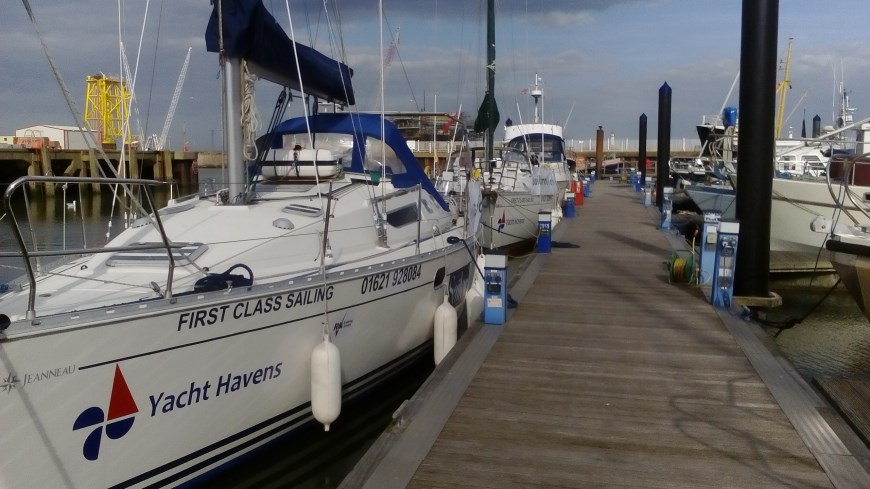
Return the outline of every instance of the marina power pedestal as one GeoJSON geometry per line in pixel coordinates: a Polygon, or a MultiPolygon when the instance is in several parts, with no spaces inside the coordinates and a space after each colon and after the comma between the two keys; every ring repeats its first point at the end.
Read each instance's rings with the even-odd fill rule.
{"type": "Polygon", "coordinates": [[[638,170],[636,170],[635,185],[635,192],[641,192],[642,190],[643,185],[641,172],[638,170]]]}
{"type": "Polygon", "coordinates": [[[484,257],[484,323],[489,324],[504,324],[506,320],[507,298],[507,256],[503,254],[486,254],[484,257]]]}
{"type": "Polygon", "coordinates": [[[666,230],[671,230],[671,221],[673,205],[673,187],[663,187],[662,205],[661,214],[661,229],[666,230]]]}
{"type": "Polygon", "coordinates": [[[551,236],[552,216],[550,212],[542,211],[538,213],[538,229],[537,252],[540,253],[550,253],[551,249],[551,236]]]}
{"type": "Polygon", "coordinates": [[[574,193],[566,193],[565,212],[565,218],[573,218],[575,215],[575,197],[574,193]]]}
{"type": "Polygon", "coordinates": [[[705,211],[701,238],[699,245],[700,255],[700,274],[698,280],[699,285],[703,287],[711,286],[715,267],[715,258],[718,239],[718,227],[721,216],[719,212],[711,211],[705,211]]]}
{"type": "Polygon", "coordinates": [[[733,295],[733,288],[739,231],[739,222],[733,221],[720,221],[718,228],[718,237],[716,243],[715,264],[713,276],[711,301],[714,306],[730,308],[733,295]]]}
{"type": "Polygon", "coordinates": [[[584,197],[588,197],[590,196],[591,186],[591,182],[590,178],[585,178],[584,180],[583,187],[583,195],[584,197]]]}

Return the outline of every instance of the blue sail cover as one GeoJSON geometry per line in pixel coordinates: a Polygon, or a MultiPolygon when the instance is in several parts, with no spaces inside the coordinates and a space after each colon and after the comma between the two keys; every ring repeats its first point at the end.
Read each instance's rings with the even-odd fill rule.
{"type": "Polygon", "coordinates": [[[366,137],[382,140],[390,147],[402,164],[403,168],[388,168],[387,171],[394,186],[398,188],[407,188],[420,184],[445,210],[449,210],[449,206],[438,192],[395,125],[390,120],[384,120],[384,137],[381,136],[381,116],[376,114],[324,113],[309,117],[307,125],[304,117],[291,118],[278,125],[267,139],[273,141],[273,148],[281,148],[282,136],[292,134],[308,134],[308,127],[316,140],[316,133],[346,134],[353,136],[354,146],[350,165],[346,165],[345,169],[350,172],[366,173],[364,162],[366,148],[365,143],[366,137]]]}
{"type": "Polygon", "coordinates": [[[352,70],[346,65],[330,58],[303,44],[295,43],[299,61],[298,67],[303,82],[300,86],[294,54],[294,44],[260,0],[215,0],[206,31],[206,44],[208,52],[220,52],[220,32],[218,28],[218,2],[222,2],[223,34],[224,51],[227,56],[251,61],[269,72],[268,78],[277,77],[275,81],[296,90],[302,90],[319,98],[348,105],[355,105],[355,98],[351,83],[352,70]]]}

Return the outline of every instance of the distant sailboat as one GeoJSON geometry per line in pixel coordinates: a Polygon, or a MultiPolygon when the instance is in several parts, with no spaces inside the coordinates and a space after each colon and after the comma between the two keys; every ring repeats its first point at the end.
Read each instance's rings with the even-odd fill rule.
{"type": "Polygon", "coordinates": [[[500,116],[495,97],[495,13],[494,0],[487,0],[487,59],[486,64],[487,88],[474,125],[474,131],[484,133],[484,151],[480,157],[473,155],[470,159],[482,169],[481,182],[483,189],[483,246],[489,248],[507,248],[536,240],[539,232],[539,215],[543,213],[560,214],[556,175],[551,167],[535,165],[528,152],[514,148],[496,149],[494,145],[494,133],[499,124],[500,116]]]}

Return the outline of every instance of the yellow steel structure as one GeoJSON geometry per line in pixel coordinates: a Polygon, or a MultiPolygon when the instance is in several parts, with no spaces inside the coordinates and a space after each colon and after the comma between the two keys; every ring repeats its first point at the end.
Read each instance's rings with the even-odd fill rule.
{"type": "Polygon", "coordinates": [[[784,114],[787,91],[792,88],[789,77],[790,71],[790,66],[791,50],[793,38],[789,37],[784,69],[784,77],[777,85],[776,90],[779,94],[779,102],[775,120],[775,137],[777,138],[781,137],[782,128],[784,124],[784,114]]]}
{"type": "MultiPolygon", "coordinates": [[[[114,147],[116,143],[116,139],[124,136],[124,129],[128,122],[131,95],[127,90],[125,85],[121,80],[109,77],[103,74],[87,76],[87,91],[85,113],[85,120],[92,130],[98,133],[103,146],[114,147]]],[[[128,138],[127,143],[130,143],[130,132],[127,130],[128,138]]]]}

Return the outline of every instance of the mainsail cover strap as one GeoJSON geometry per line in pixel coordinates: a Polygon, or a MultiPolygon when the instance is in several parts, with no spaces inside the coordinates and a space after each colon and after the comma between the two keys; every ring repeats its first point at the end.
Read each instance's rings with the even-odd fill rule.
{"type": "Polygon", "coordinates": [[[261,0],[217,0],[214,4],[205,35],[206,44],[208,52],[220,52],[221,33],[218,28],[218,1],[222,1],[223,35],[224,54],[229,57],[243,59],[254,64],[258,76],[298,91],[302,90],[319,98],[347,105],[355,105],[355,98],[351,82],[352,70],[346,65],[323,54],[306,45],[295,43],[295,50],[298,54],[298,66],[302,79],[300,84],[294,52],[294,43],[264,6],[261,0]]]}

